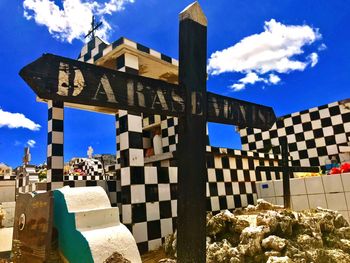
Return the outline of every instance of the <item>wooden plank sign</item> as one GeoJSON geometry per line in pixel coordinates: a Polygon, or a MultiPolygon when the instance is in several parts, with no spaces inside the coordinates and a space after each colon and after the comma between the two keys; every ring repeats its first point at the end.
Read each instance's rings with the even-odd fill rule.
{"type": "MultiPolygon", "coordinates": [[[[185,115],[185,92],[183,87],[162,81],[140,76],[134,75],[79,61],[50,54],[46,54],[25,67],[20,71],[20,75],[41,99],[56,100],[78,104],[104,107],[105,108],[128,110],[129,111],[180,117],[185,115]]],[[[206,109],[207,121],[235,125],[242,127],[249,127],[267,129],[272,126],[276,119],[273,108],[231,98],[208,92],[206,109]]],[[[202,94],[194,91],[187,96],[193,105],[198,105],[190,110],[194,114],[201,115],[203,109],[198,107],[202,94]]]]}
{"type": "Polygon", "coordinates": [[[52,232],[53,216],[53,199],[51,190],[49,192],[37,194],[33,198],[31,194],[18,194],[16,202],[12,250],[14,254],[14,262],[29,263],[45,262],[48,258],[50,253],[52,232]]]}

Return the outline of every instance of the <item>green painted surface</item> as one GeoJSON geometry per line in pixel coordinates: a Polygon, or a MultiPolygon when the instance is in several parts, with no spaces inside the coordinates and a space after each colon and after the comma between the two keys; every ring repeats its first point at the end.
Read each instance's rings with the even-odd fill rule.
{"type": "Polygon", "coordinates": [[[59,248],[67,260],[71,263],[94,263],[92,256],[88,243],[84,236],[76,229],[75,220],[75,213],[69,213],[67,207],[63,194],[60,191],[56,190],[54,192],[54,226],[57,230],[59,235],[59,248]]]}

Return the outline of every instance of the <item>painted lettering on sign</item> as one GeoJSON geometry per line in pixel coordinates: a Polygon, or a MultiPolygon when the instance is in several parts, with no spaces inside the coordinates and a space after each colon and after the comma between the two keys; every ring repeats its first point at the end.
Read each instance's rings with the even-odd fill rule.
{"type": "Polygon", "coordinates": [[[194,91],[185,98],[185,88],[162,81],[129,74],[82,62],[49,54],[47,54],[20,70],[20,74],[38,95],[41,99],[58,100],[76,104],[90,105],[103,108],[128,110],[134,112],[142,112],[148,114],[156,114],[170,116],[183,116],[185,112],[185,103],[188,98],[189,112],[195,115],[203,116],[206,112],[208,122],[213,122],[236,125],[240,127],[249,127],[265,129],[270,128],[276,119],[272,108],[227,97],[208,92],[206,100],[201,93],[194,91]]]}

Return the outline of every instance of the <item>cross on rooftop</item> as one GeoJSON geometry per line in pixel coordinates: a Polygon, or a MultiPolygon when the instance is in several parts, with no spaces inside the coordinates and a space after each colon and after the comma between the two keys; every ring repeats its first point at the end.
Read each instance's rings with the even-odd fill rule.
{"type": "Polygon", "coordinates": [[[100,22],[96,24],[94,23],[96,23],[94,14],[92,17],[91,28],[91,29],[88,33],[84,38],[86,38],[90,36],[91,34],[91,39],[94,39],[95,35],[95,31],[97,31],[97,30],[102,24],[102,22],[100,22]]]}

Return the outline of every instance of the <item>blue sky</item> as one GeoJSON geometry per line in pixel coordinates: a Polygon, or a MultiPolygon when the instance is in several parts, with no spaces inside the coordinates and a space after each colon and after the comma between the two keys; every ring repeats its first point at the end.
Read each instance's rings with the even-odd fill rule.
{"type": "MultiPolygon", "coordinates": [[[[199,1],[208,19],[208,60],[210,74],[208,82],[208,90],[241,99],[272,106],[278,116],[350,97],[350,38],[349,34],[350,20],[350,1],[308,0],[285,0],[281,1],[269,0],[228,0],[206,1],[199,1]]],[[[77,57],[83,44],[79,38],[90,25],[90,14],[94,13],[106,22],[102,34],[111,42],[123,36],[178,59],[178,13],[192,1],[154,0],[145,0],[124,1],[112,0],[96,1],[100,4],[87,4],[87,0],[29,0],[21,1],[1,0],[0,5],[1,42],[0,57],[1,66],[0,101],[0,161],[16,166],[21,164],[24,146],[30,144],[34,146],[31,150],[33,163],[42,163],[46,157],[47,115],[47,104],[36,102],[35,95],[19,76],[18,72],[22,67],[45,53],[51,53],[73,58],[77,57]],[[48,7],[52,12],[48,16],[48,7]]],[[[86,156],[87,149],[90,144],[96,153],[115,153],[115,125],[113,116],[70,109],[65,109],[65,159],[69,160],[72,156],[86,156]]],[[[232,126],[209,124],[211,145],[240,148],[239,138],[232,126]]]]}

